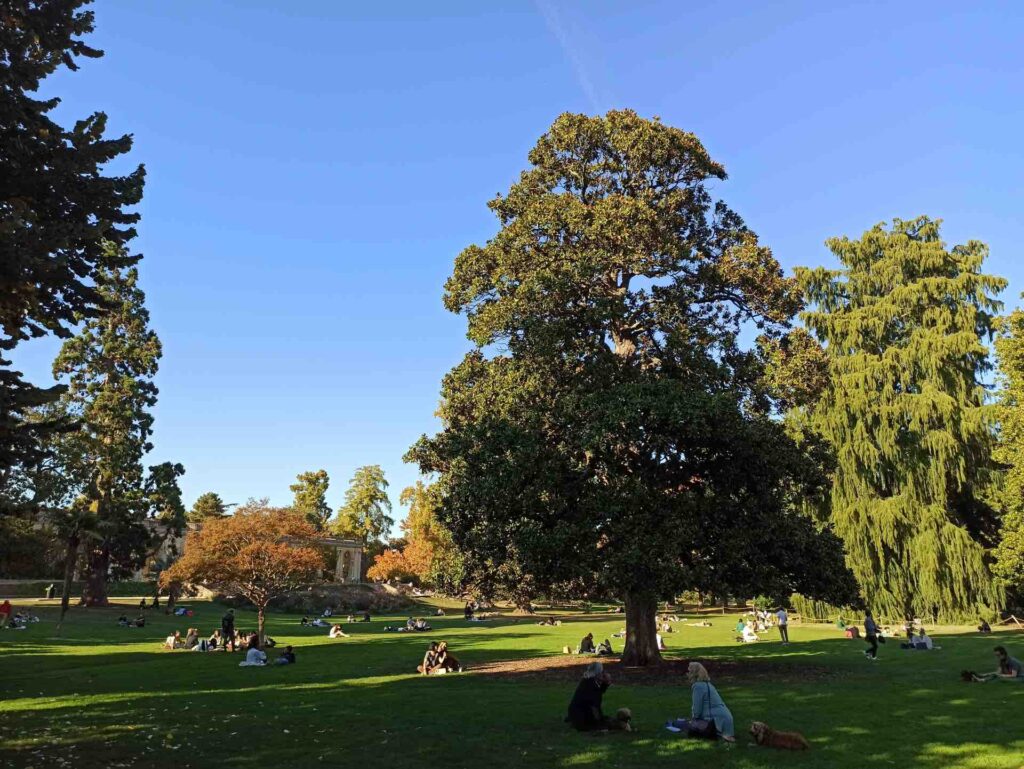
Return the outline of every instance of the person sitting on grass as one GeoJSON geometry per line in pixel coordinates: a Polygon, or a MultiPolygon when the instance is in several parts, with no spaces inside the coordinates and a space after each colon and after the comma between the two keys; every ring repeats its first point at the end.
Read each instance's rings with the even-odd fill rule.
{"type": "Polygon", "coordinates": [[[666,647],[661,633],[656,633],[656,641],[657,647],[659,651],[665,651],[666,647]]]}
{"type": "Polygon", "coordinates": [[[141,598],[138,608],[140,610],[144,610],[149,607],[147,607],[147,603],[145,598],[141,598]]]}
{"type": "Polygon", "coordinates": [[[331,628],[329,632],[328,637],[332,639],[341,638],[345,638],[349,637],[348,634],[344,633],[341,624],[334,624],[331,628]]]}
{"type": "Polygon", "coordinates": [[[361,622],[371,622],[371,616],[369,611],[365,611],[363,614],[361,622]]]}
{"type": "Polygon", "coordinates": [[[180,631],[176,630],[165,639],[164,645],[168,650],[173,650],[181,647],[182,643],[180,631]]]}
{"type": "Polygon", "coordinates": [[[127,627],[130,623],[126,615],[122,614],[117,620],[117,624],[122,627],[127,627]]]}
{"type": "Polygon", "coordinates": [[[978,632],[984,634],[988,634],[992,632],[991,626],[989,624],[984,618],[979,618],[979,624],[977,627],[978,632]]]}
{"type": "Polygon", "coordinates": [[[1006,680],[1024,682],[1024,667],[1020,661],[1009,655],[1004,646],[998,646],[993,649],[998,661],[998,670],[992,673],[980,674],[965,672],[964,676],[976,682],[985,682],[995,680],[1006,680]]]}
{"type": "Polygon", "coordinates": [[[741,642],[743,639],[743,635],[747,625],[743,618],[740,618],[737,623],[735,628],[736,640],[741,642]]]}
{"type": "Polygon", "coordinates": [[[129,623],[129,627],[133,627],[140,628],[145,627],[146,621],[146,617],[140,614],[132,623],[129,623]]]}
{"type": "Polygon", "coordinates": [[[593,638],[593,633],[588,633],[581,641],[577,648],[576,654],[591,654],[596,653],[596,649],[593,638]]]}
{"type": "Polygon", "coordinates": [[[448,651],[448,647],[447,642],[443,641],[438,644],[435,665],[435,673],[461,672],[464,669],[458,659],[448,651]]]}
{"type": "Polygon", "coordinates": [[[221,632],[219,629],[215,629],[211,635],[207,640],[208,648],[214,650],[222,647],[222,641],[221,632]]]}
{"type": "Polygon", "coordinates": [[[258,636],[253,643],[249,647],[247,651],[245,660],[238,664],[240,666],[262,666],[266,665],[267,657],[265,653],[259,648],[258,636]]]}
{"type": "Polygon", "coordinates": [[[746,624],[742,630],[741,641],[744,643],[756,642],[760,640],[753,627],[751,624],[746,624]]]}
{"type": "Polygon", "coordinates": [[[469,620],[473,619],[474,613],[474,608],[472,602],[466,602],[464,609],[464,619],[469,620]]]}
{"type": "Polygon", "coordinates": [[[198,628],[188,628],[186,636],[183,644],[183,648],[191,650],[198,644],[198,628]]]}
{"type": "Polygon", "coordinates": [[[595,661],[587,666],[569,704],[565,721],[580,731],[604,730],[610,728],[610,721],[603,713],[602,706],[603,696],[609,687],[611,679],[600,662],[595,661]]]}
{"type": "Polygon", "coordinates": [[[930,636],[927,635],[925,629],[922,627],[913,639],[913,645],[916,650],[932,650],[936,648],[930,636]]]}
{"type": "Polygon", "coordinates": [[[687,678],[691,688],[691,718],[684,721],[685,725],[684,729],[688,735],[714,738],[720,735],[726,742],[735,742],[733,716],[714,686],[710,681],[710,677],[705,667],[700,662],[691,662],[688,667],[687,678]],[[707,722],[707,729],[700,728],[707,722]]]}
{"type": "Polygon", "coordinates": [[[595,653],[599,656],[607,656],[615,654],[609,639],[606,639],[597,646],[595,653]]]}
{"type": "Polygon", "coordinates": [[[303,617],[300,622],[301,627],[302,626],[307,626],[310,624],[310,620],[307,616],[303,616],[303,617]]]}
{"type": "Polygon", "coordinates": [[[280,655],[276,659],[274,664],[278,665],[295,664],[296,658],[291,645],[288,645],[280,655]]]}
{"type": "Polygon", "coordinates": [[[417,672],[423,675],[430,675],[433,671],[437,664],[438,646],[438,642],[431,642],[429,645],[422,662],[417,668],[417,672]]]}

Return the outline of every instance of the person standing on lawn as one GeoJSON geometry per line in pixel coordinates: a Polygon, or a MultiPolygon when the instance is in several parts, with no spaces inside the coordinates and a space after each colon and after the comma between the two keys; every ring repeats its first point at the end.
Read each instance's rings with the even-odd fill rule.
{"type": "Polygon", "coordinates": [[[865,628],[865,640],[871,647],[864,652],[866,657],[872,660],[877,660],[879,629],[870,611],[866,611],[864,624],[865,628]]]}
{"type": "Polygon", "coordinates": [[[233,609],[229,609],[222,619],[221,628],[221,636],[223,640],[223,649],[228,652],[230,644],[230,651],[235,651],[235,637],[234,616],[233,609]]]}
{"type": "Polygon", "coordinates": [[[782,643],[788,645],[789,641],[788,632],[788,615],[784,607],[780,607],[780,608],[776,615],[782,643]]]}

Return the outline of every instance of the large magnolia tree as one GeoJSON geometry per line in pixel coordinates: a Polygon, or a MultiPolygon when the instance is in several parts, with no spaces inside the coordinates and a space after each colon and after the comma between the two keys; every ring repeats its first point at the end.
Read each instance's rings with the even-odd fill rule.
{"type": "Polygon", "coordinates": [[[264,637],[265,610],[272,599],[315,579],[324,565],[323,554],[312,544],[319,534],[303,515],[292,510],[269,507],[265,501],[251,501],[237,509],[233,515],[222,518],[207,518],[202,528],[187,535],[182,557],[161,573],[160,582],[165,588],[178,584],[200,585],[223,593],[243,596],[253,604],[258,614],[258,630],[261,641],[264,637]]]}
{"type": "Polygon", "coordinates": [[[740,331],[748,325],[770,338],[780,337],[799,306],[798,292],[769,251],[724,202],[713,200],[709,185],[726,177],[696,136],[624,110],[601,117],[562,114],[529,154],[530,166],[508,192],[489,202],[501,225],[492,241],[464,249],[445,288],[445,306],[466,317],[474,350],[443,380],[440,413],[443,432],[419,442],[408,455],[427,473],[438,473],[439,517],[464,555],[464,568],[478,585],[496,584],[511,595],[538,589],[619,595],[626,601],[626,660],[637,665],[658,660],[654,620],[658,601],[691,587],[722,594],[801,591],[827,594],[843,559],[835,539],[795,513],[795,501],[806,481],[821,486],[821,475],[771,416],[773,407],[758,354],[740,346],[740,331]]]}

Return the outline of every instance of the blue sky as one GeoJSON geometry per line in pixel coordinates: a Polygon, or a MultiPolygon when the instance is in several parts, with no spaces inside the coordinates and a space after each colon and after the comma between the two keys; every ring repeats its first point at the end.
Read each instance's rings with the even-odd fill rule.
{"type": "MultiPolygon", "coordinates": [[[[979,237],[992,247],[989,271],[1010,278],[1006,299],[1013,306],[1024,289],[1024,188],[1024,51],[1020,44],[1024,5],[947,3],[478,2],[394,3],[181,0],[172,4],[106,0],[96,6],[97,31],[90,41],[107,55],[48,81],[44,92],[64,99],[58,114],[66,122],[100,108],[109,114],[111,131],[135,134],[133,161],[147,164],[148,178],[137,247],[146,255],[141,270],[155,328],[164,344],[152,461],[182,461],[186,503],[210,489],[235,502],[262,495],[284,505],[296,473],[323,467],[332,475],[329,503],[336,508],[357,465],[382,464],[394,498],[418,476],[400,457],[420,433],[433,431],[440,379],[465,352],[464,322],[441,307],[441,288],[458,251],[496,231],[485,202],[516,179],[531,145],[561,111],[598,112],[625,106],[696,133],[731,175],[715,192],[741,213],[787,267],[829,263],[825,237],[860,233],[875,222],[924,213],[943,218],[948,243],[979,237]]],[[[17,349],[14,360],[37,382],[46,382],[57,342],[46,339],[17,349]]]]}

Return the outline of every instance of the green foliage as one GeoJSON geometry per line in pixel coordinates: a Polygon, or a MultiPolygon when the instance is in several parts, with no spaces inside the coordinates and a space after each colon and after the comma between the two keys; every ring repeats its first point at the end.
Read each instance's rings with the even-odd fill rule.
{"type": "Polygon", "coordinates": [[[213,518],[214,519],[223,517],[226,513],[228,507],[217,493],[213,492],[207,492],[202,494],[198,497],[187,515],[188,521],[192,523],[201,523],[207,519],[213,518]]]}
{"type": "MultiPolygon", "coordinates": [[[[96,58],[103,54],[81,41],[93,28],[93,13],[81,10],[85,0],[50,0],[46,2],[4,2],[0,27],[0,112],[0,179],[4,180],[0,212],[0,352],[14,348],[20,341],[53,333],[66,338],[82,318],[96,316],[103,308],[103,297],[96,284],[103,270],[122,270],[139,259],[120,248],[134,236],[138,214],[127,211],[141,200],[144,174],[141,166],[124,176],[104,174],[104,166],[131,150],[131,136],[105,139],[106,115],[96,112],[66,129],[49,117],[60,99],[40,99],[38,92],[45,80],[62,66],[75,71],[79,57],[96,58]]],[[[26,420],[28,411],[58,397],[61,388],[39,388],[25,382],[0,355],[0,473],[17,463],[30,464],[39,460],[42,448],[38,442],[50,436],[56,425],[26,420]]]]}
{"type": "Polygon", "coordinates": [[[806,479],[820,484],[819,472],[772,416],[772,396],[763,382],[764,360],[738,343],[742,328],[755,325],[767,339],[779,339],[800,302],[794,281],[787,279],[771,253],[723,202],[713,200],[708,186],[726,175],[695,136],[625,110],[598,117],[562,114],[529,154],[530,166],[508,192],[489,202],[502,228],[485,246],[470,245],[457,258],[443,298],[448,309],[465,315],[475,349],[443,380],[440,435],[422,439],[408,454],[427,473],[438,473],[442,520],[463,556],[463,566],[472,584],[522,598],[524,589],[626,597],[629,660],[643,663],[658,656],[653,643],[655,601],[691,588],[723,593],[792,592],[812,567],[825,579],[843,569],[822,570],[817,528],[794,510],[806,479]]]}
{"type": "Polygon", "coordinates": [[[290,490],[294,493],[293,509],[303,514],[310,523],[319,531],[324,530],[330,518],[332,512],[326,501],[326,496],[329,486],[329,475],[324,469],[300,473],[297,477],[297,483],[291,485],[290,490]]]}
{"type": "Polygon", "coordinates": [[[151,545],[149,533],[143,523],[153,503],[180,519],[183,515],[175,478],[183,471],[179,465],[158,466],[148,485],[143,476],[142,459],[151,448],[152,416],[150,411],[157,401],[157,389],[153,382],[161,352],[160,341],[148,325],[149,318],[135,268],[99,271],[97,288],[105,309],[101,316],[84,320],[77,335],[65,342],[54,364],[54,375],[67,377],[68,389],[65,397],[69,413],[80,421],[81,429],[76,437],[86,474],[79,504],[93,516],[94,536],[88,541],[86,602],[105,604],[107,579],[127,576],[145,560],[151,545]]]}
{"type": "Polygon", "coordinates": [[[842,266],[837,270],[800,270],[797,275],[816,309],[803,314],[808,328],[828,347],[829,383],[814,410],[813,424],[833,447],[837,460],[832,493],[832,520],[847,549],[848,560],[869,606],[879,615],[891,617],[969,617],[1002,601],[986,564],[985,537],[994,517],[983,496],[992,480],[993,417],[980,379],[990,367],[983,338],[992,332],[993,314],[1001,306],[994,298],[1006,281],[980,272],[988,249],[977,240],[947,250],[939,237],[939,222],[922,217],[911,221],[895,220],[890,230],[879,224],[856,240],[833,238],[827,244],[842,266]]]}
{"type": "Polygon", "coordinates": [[[1007,588],[1009,602],[1015,607],[1024,607],[1024,311],[1018,309],[1002,320],[995,346],[998,357],[1001,381],[997,412],[1000,429],[995,458],[1006,469],[1001,492],[1003,515],[998,543],[994,550],[993,572],[1007,588]]]}
{"type": "Polygon", "coordinates": [[[380,465],[358,467],[346,492],[344,505],[338,509],[333,525],[334,532],[340,536],[364,539],[370,545],[382,550],[379,545],[387,539],[394,521],[390,516],[392,507],[387,492],[388,484],[380,465]]]}

